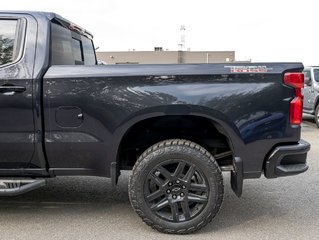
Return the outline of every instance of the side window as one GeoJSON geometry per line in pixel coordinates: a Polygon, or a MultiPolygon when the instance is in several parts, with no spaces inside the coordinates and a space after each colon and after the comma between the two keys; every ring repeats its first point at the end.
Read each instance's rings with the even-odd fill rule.
{"type": "MultiPolygon", "coordinates": [[[[307,78],[311,78],[311,74],[310,70],[304,70],[303,73],[304,73],[304,77],[307,78]]],[[[303,85],[306,87],[308,84],[303,85]]]]}
{"type": "Polygon", "coordinates": [[[319,82],[319,69],[315,69],[313,70],[314,74],[314,80],[317,82],[319,82]]]}
{"type": "Polygon", "coordinates": [[[96,59],[95,52],[92,40],[89,39],[85,37],[82,37],[83,50],[84,56],[85,65],[95,65],[96,63],[96,59]]]}
{"type": "Polygon", "coordinates": [[[92,41],[84,36],[70,30],[57,24],[52,23],[51,26],[51,65],[95,65],[96,63],[94,50],[92,41]]]}
{"type": "Polygon", "coordinates": [[[72,38],[72,44],[73,54],[76,66],[77,65],[82,65],[83,63],[83,59],[84,61],[82,51],[81,41],[75,38],[72,38]]]}
{"type": "Polygon", "coordinates": [[[18,61],[21,55],[22,51],[23,34],[24,28],[22,25],[23,21],[21,20],[15,19],[11,20],[7,19],[0,19],[0,67],[5,66],[11,63],[18,61]]]}
{"type": "Polygon", "coordinates": [[[54,65],[73,65],[75,64],[73,55],[72,40],[71,31],[56,24],[51,24],[51,64],[54,65]]]}
{"type": "Polygon", "coordinates": [[[303,72],[305,77],[309,77],[310,78],[311,77],[310,72],[309,70],[306,70],[303,72]]]}

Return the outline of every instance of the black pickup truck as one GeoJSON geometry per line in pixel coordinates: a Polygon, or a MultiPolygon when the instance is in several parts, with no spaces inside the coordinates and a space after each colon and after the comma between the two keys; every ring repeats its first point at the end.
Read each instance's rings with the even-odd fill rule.
{"type": "Polygon", "coordinates": [[[264,173],[267,179],[298,174],[307,171],[306,157],[311,145],[300,139],[303,98],[301,91],[304,82],[303,67],[301,63],[203,64],[157,65],[98,65],[91,33],[54,13],[30,12],[0,12],[0,196],[13,196],[44,186],[46,178],[70,175],[91,175],[111,178],[112,186],[116,186],[121,170],[132,170],[129,185],[129,195],[132,206],[144,222],[158,230],[167,233],[191,233],[203,227],[215,217],[221,207],[224,189],[222,171],[230,171],[232,188],[237,196],[242,194],[243,179],[258,178],[264,173]]]}

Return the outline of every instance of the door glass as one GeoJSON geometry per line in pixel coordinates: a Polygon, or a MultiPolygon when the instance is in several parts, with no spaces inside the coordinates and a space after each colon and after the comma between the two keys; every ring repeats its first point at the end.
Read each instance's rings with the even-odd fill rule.
{"type": "Polygon", "coordinates": [[[304,74],[305,78],[308,77],[310,77],[310,71],[304,71],[304,74]]]}
{"type": "Polygon", "coordinates": [[[0,66],[8,64],[14,62],[17,58],[19,54],[17,46],[17,20],[0,20],[0,66]]]}
{"type": "Polygon", "coordinates": [[[319,69],[314,69],[314,78],[316,79],[313,79],[317,82],[319,82],[319,69]]]}
{"type": "Polygon", "coordinates": [[[96,63],[95,53],[92,41],[84,36],[77,33],[59,25],[52,23],[51,26],[51,38],[52,42],[51,47],[51,64],[54,65],[95,65],[96,63]]]}
{"type": "Polygon", "coordinates": [[[74,65],[75,61],[73,55],[72,40],[71,31],[56,24],[51,24],[51,64],[54,65],[74,65]]]}
{"type": "Polygon", "coordinates": [[[92,40],[89,39],[83,36],[82,35],[82,39],[83,49],[85,65],[95,65],[96,63],[95,51],[94,48],[92,40]]]}
{"type": "Polygon", "coordinates": [[[72,44],[73,54],[76,66],[77,65],[82,65],[83,63],[83,57],[82,52],[81,41],[75,38],[72,38],[72,44]]]}

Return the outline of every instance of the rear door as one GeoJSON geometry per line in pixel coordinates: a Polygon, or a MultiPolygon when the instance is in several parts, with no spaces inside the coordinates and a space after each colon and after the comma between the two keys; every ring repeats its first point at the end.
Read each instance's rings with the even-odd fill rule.
{"type": "Polygon", "coordinates": [[[7,168],[24,168],[28,167],[34,153],[35,146],[34,143],[35,136],[34,132],[33,109],[33,100],[32,73],[34,61],[34,50],[30,45],[31,56],[26,50],[27,18],[20,15],[15,16],[2,14],[0,16],[0,168],[4,169],[7,168]]]}
{"type": "MultiPolygon", "coordinates": [[[[91,106],[93,102],[86,99],[97,98],[96,93],[89,90],[90,86],[97,86],[93,78],[84,79],[80,78],[73,78],[65,77],[70,73],[67,71],[74,71],[78,72],[85,71],[86,68],[96,64],[94,48],[92,40],[79,32],[71,30],[72,26],[62,26],[59,21],[53,21],[51,25],[51,66],[48,71],[53,67],[58,65],[62,65],[68,70],[60,72],[52,78],[45,75],[43,80],[44,104],[45,142],[46,153],[51,170],[57,175],[62,174],[78,174],[89,174],[96,169],[101,169],[105,170],[105,159],[107,152],[105,145],[97,138],[93,135],[86,134],[92,129],[96,129],[96,125],[89,121],[89,114],[84,113],[87,108],[96,108],[96,106],[91,106]],[[88,121],[91,124],[83,124],[88,121]]],[[[103,109],[98,110],[103,112],[103,109]]]]}

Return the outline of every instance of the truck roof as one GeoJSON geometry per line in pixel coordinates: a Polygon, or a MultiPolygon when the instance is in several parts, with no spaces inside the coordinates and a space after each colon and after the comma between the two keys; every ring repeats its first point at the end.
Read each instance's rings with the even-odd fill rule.
{"type": "Polygon", "coordinates": [[[1,12],[0,10],[0,14],[26,14],[31,15],[35,18],[44,17],[48,19],[50,21],[54,20],[58,22],[62,25],[73,30],[78,32],[92,39],[93,37],[92,33],[91,33],[84,28],[83,28],[76,24],[72,22],[53,12],[31,11],[18,11],[14,10],[12,11],[8,11],[2,10],[1,12]]]}
{"type": "Polygon", "coordinates": [[[305,70],[318,69],[319,67],[319,66],[305,66],[304,69],[305,70]]]}

